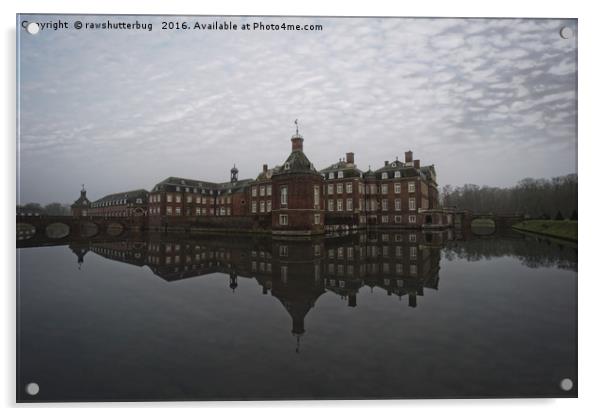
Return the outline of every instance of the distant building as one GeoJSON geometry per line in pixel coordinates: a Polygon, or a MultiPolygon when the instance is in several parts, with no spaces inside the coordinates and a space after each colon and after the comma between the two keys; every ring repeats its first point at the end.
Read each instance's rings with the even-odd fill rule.
{"type": "Polygon", "coordinates": [[[71,206],[71,212],[72,216],[77,217],[84,217],[89,216],[89,212],[91,203],[88,199],[86,195],[86,190],[83,184],[80,192],[80,196],[71,206]]]}
{"type": "Polygon", "coordinates": [[[88,212],[88,216],[108,217],[138,217],[147,215],[148,207],[148,191],[141,189],[111,194],[94,201],[90,204],[90,208],[88,212]]]}

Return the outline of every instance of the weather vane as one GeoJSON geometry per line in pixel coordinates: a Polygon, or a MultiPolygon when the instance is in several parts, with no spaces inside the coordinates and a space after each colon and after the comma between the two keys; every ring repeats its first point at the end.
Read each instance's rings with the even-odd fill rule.
{"type": "Polygon", "coordinates": [[[84,184],[80,185],[82,186],[82,190],[86,189],[84,188],[84,184]]]}
{"type": "Polygon", "coordinates": [[[296,126],[296,135],[298,136],[299,134],[298,119],[295,119],[294,123],[296,126]]]}

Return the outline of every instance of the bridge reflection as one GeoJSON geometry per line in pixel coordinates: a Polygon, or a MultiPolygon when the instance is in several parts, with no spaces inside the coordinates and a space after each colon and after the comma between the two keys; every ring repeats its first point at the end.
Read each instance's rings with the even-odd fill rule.
{"type": "MultiPolygon", "coordinates": [[[[107,259],[150,269],[153,274],[167,282],[171,282],[218,274],[224,275],[224,289],[236,292],[242,278],[256,281],[263,295],[271,295],[278,299],[291,317],[291,333],[298,338],[305,332],[305,318],[320,297],[326,294],[334,294],[340,298],[342,305],[352,308],[361,306],[359,293],[363,289],[379,292],[398,299],[411,308],[418,307],[420,297],[439,288],[439,274],[442,257],[449,261],[456,259],[476,261],[483,257],[513,256],[529,267],[556,267],[576,270],[578,248],[527,236],[511,231],[506,235],[493,238],[478,238],[451,230],[422,232],[397,230],[356,234],[348,236],[319,237],[306,240],[282,240],[248,235],[130,234],[126,236],[78,239],[65,242],[74,254],[79,268],[85,267],[85,258],[91,252],[107,259]]],[[[22,246],[29,247],[32,242],[23,241],[22,246]]]]}

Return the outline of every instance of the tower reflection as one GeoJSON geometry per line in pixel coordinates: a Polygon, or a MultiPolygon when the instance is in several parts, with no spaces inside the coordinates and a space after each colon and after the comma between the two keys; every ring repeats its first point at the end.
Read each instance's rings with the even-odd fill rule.
{"type": "Polygon", "coordinates": [[[358,307],[358,295],[362,287],[379,288],[401,299],[407,297],[407,305],[413,308],[418,307],[418,297],[424,296],[425,288],[437,290],[439,280],[439,267],[442,247],[449,235],[445,232],[424,233],[412,231],[402,232],[396,231],[327,238],[323,237],[304,240],[281,240],[251,236],[209,236],[150,234],[123,241],[91,241],[70,244],[70,248],[76,256],[80,268],[88,251],[109,259],[140,267],[147,266],[153,274],[168,282],[219,273],[224,275],[227,288],[235,293],[241,279],[254,279],[259,285],[263,294],[276,297],[291,317],[291,331],[297,340],[297,353],[300,348],[300,340],[305,331],[305,317],[324,293],[335,293],[349,307],[358,307]]]}

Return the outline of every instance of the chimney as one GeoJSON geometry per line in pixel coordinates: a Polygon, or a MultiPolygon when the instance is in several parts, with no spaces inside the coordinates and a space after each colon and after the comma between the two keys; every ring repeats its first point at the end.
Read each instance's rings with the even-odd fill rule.
{"type": "Polygon", "coordinates": [[[390,165],[389,164],[389,161],[385,161],[384,164],[386,166],[390,165]]]}
{"type": "Polygon", "coordinates": [[[413,162],[415,170],[416,169],[420,169],[420,160],[415,160],[413,162]]]}
{"type": "Polygon", "coordinates": [[[346,162],[350,164],[354,164],[354,153],[352,152],[347,152],[346,155],[346,162]]]}
{"type": "Polygon", "coordinates": [[[267,164],[263,164],[263,173],[267,173],[268,169],[268,165],[267,164]]]}
{"type": "Polygon", "coordinates": [[[407,163],[411,163],[413,160],[413,154],[411,150],[405,152],[405,162],[407,163]]]}
{"type": "Polygon", "coordinates": [[[292,151],[303,151],[303,141],[304,139],[299,135],[295,135],[291,138],[292,146],[292,151]]]}

